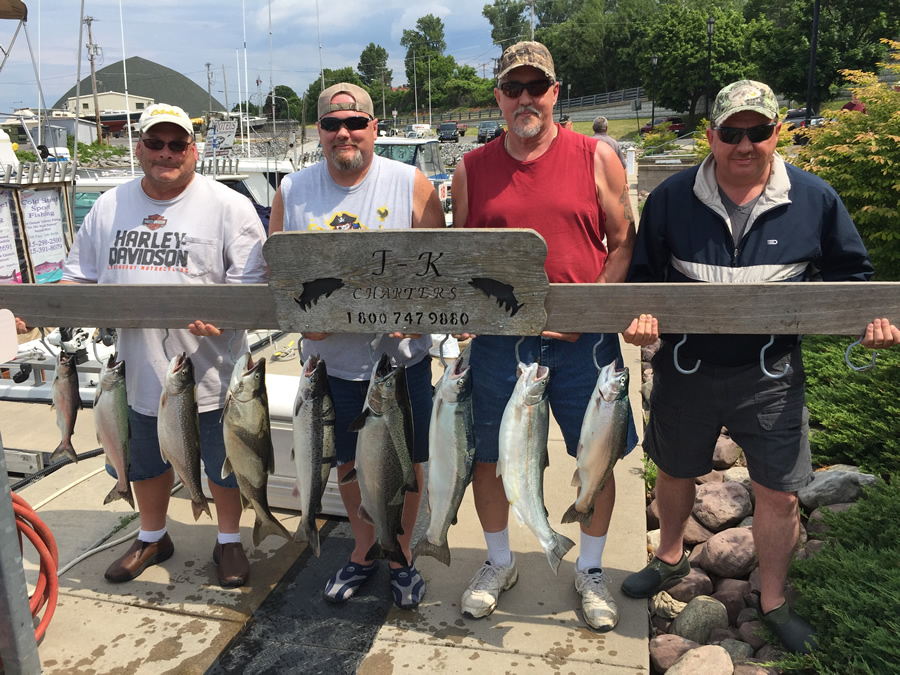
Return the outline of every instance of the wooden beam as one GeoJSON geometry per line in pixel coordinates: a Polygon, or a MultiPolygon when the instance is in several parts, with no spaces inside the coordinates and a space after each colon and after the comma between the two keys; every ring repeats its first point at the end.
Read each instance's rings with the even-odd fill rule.
{"type": "MultiPolygon", "coordinates": [[[[825,334],[858,335],[870,320],[883,316],[900,325],[900,283],[874,282],[837,282],[829,283],[714,284],[551,284],[547,300],[547,329],[568,332],[620,332],[639,313],[653,313],[665,332],[784,334],[825,334]]],[[[274,301],[267,285],[93,285],[0,285],[0,306],[8,309],[31,325],[136,328],[166,327],[182,328],[198,318],[223,328],[278,328],[274,301]]],[[[469,327],[472,333],[490,334],[490,325],[469,327]]]]}

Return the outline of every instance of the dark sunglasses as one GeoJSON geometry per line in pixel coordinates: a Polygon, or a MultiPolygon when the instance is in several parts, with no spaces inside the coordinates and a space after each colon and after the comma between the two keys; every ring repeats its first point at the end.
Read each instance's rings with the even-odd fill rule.
{"type": "Polygon", "coordinates": [[[530,97],[538,97],[543,95],[552,87],[553,83],[550,79],[541,79],[527,82],[505,82],[499,85],[500,90],[509,98],[517,98],[521,96],[523,90],[527,90],[530,97]]]}
{"type": "Polygon", "coordinates": [[[326,117],[319,120],[319,126],[326,131],[331,132],[338,132],[343,125],[350,131],[358,131],[366,128],[373,119],[363,116],[352,116],[347,118],[326,117]]]}
{"type": "Polygon", "coordinates": [[[746,134],[751,143],[758,143],[770,139],[777,124],[773,122],[768,124],[756,126],[749,128],[715,127],[713,130],[718,132],[719,139],[725,144],[734,145],[739,144],[746,134]]]}
{"type": "Polygon", "coordinates": [[[157,138],[143,137],[141,139],[141,143],[151,151],[159,151],[168,146],[169,150],[175,153],[182,153],[191,145],[191,141],[183,141],[179,140],[166,142],[157,138]]]}

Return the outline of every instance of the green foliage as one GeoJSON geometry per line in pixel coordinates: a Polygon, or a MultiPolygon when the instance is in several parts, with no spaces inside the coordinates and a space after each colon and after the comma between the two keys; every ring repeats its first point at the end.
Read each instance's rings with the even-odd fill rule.
{"type": "MultiPolygon", "coordinates": [[[[873,74],[854,71],[842,71],[843,75],[855,84],[853,88],[869,113],[839,111],[835,121],[809,131],[809,143],[801,149],[795,161],[797,165],[820,176],[836,190],[850,213],[869,251],[876,273],[875,280],[892,281],[900,278],[900,163],[900,94],[887,84],[879,82],[873,74]]],[[[885,41],[895,50],[900,48],[900,42],[885,41]]],[[[888,67],[900,72],[898,63],[888,67]]]]}
{"type": "MultiPolygon", "coordinates": [[[[96,143],[87,144],[78,142],[78,160],[79,164],[90,163],[111,157],[128,155],[129,151],[127,147],[119,146],[103,145],[96,143]]],[[[67,135],[67,146],[71,158],[75,160],[75,139],[73,135],[67,135]]]]}
{"type": "MultiPolygon", "coordinates": [[[[301,112],[301,100],[293,89],[286,85],[276,85],[274,88],[276,119],[281,120],[290,117],[299,121],[301,112]]],[[[266,97],[263,107],[263,114],[267,117],[271,118],[272,114],[272,96],[270,92],[266,97]]]]}
{"type": "Polygon", "coordinates": [[[643,468],[642,473],[647,493],[650,493],[654,489],[656,482],[658,473],[658,469],[654,462],[645,454],[642,459],[643,468]]]}
{"type": "Polygon", "coordinates": [[[526,3],[522,0],[494,0],[493,4],[487,4],[483,6],[482,14],[492,26],[491,35],[493,42],[502,49],[520,40],[525,39],[530,35],[530,13],[526,16],[526,3]]]}
{"type": "Polygon", "coordinates": [[[797,609],[817,630],[818,648],[812,656],[791,655],[778,664],[787,670],[842,675],[878,675],[895,671],[900,659],[900,645],[896,639],[900,631],[897,609],[900,598],[900,474],[895,474],[890,483],[881,482],[875,487],[866,489],[864,497],[846,513],[824,513],[829,543],[813,558],[793,562],[791,570],[792,585],[801,593],[797,609]]]}
{"type": "Polygon", "coordinates": [[[25,150],[19,149],[14,152],[16,156],[20,163],[36,162],[38,161],[38,157],[35,153],[25,150]]]}
{"type": "Polygon", "coordinates": [[[645,133],[640,143],[640,147],[644,149],[646,153],[661,154],[678,148],[676,143],[677,133],[670,130],[670,123],[665,123],[655,127],[653,131],[645,133]]]}
{"type": "Polygon", "coordinates": [[[378,88],[380,96],[380,88],[383,81],[386,88],[392,84],[392,71],[386,67],[389,55],[385,48],[372,42],[363,49],[360,55],[360,59],[357,67],[361,80],[366,86],[378,88]]]}
{"type": "MultiPolygon", "coordinates": [[[[879,352],[876,367],[866,372],[851,371],[844,362],[844,351],[849,343],[849,338],[834,336],[805,336],[803,342],[804,363],[807,376],[806,400],[810,413],[811,436],[810,441],[814,464],[823,465],[846,463],[858,465],[868,472],[883,476],[900,472],[900,350],[890,349],[879,352]]],[[[857,346],[851,354],[851,361],[858,366],[868,362],[871,352],[857,346]]]]}

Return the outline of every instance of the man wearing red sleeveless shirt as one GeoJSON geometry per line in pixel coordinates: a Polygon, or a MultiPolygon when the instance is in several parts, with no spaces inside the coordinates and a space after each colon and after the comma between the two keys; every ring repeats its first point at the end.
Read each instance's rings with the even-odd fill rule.
{"type": "MultiPolygon", "coordinates": [[[[452,188],[455,227],[531,228],[542,234],[549,247],[545,266],[550,282],[584,283],[624,282],[636,234],[623,167],[609,145],[567,130],[551,120],[559,89],[552,58],[544,44],[522,41],[508,48],[501,58],[495,96],[509,130],[497,141],[467,153],[455,172],[452,188]]],[[[517,377],[516,336],[481,336],[473,340],[471,356],[476,433],[476,464],[473,487],[476,508],[485,536],[489,557],[462,596],[461,612],[472,619],[487,616],[495,609],[500,594],[516,583],[518,576],[507,530],[509,508],[501,478],[496,475],[499,424],[517,377]]],[[[604,337],[598,334],[566,334],[547,332],[538,337],[527,337],[518,350],[522,362],[538,361],[551,369],[547,393],[551,409],[563,433],[569,454],[575,457],[582,421],[597,377],[592,358],[593,347],[604,337]]],[[[612,475],[595,500],[591,525],[583,524],[574,586],[581,595],[585,623],[599,632],[612,630],[619,616],[600,564],[615,498],[615,482],[612,475]]],[[[621,357],[617,335],[607,335],[598,349],[597,362],[603,366],[621,357]]],[[[637,443],[633,420],[629,420],[628,451],[637,443]]]]}

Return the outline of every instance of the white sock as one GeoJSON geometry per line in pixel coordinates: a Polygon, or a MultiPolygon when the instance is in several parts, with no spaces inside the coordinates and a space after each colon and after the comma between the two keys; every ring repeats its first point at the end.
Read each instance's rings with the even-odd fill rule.
{"type": "Polygon", "coordinates": [[[147,531],[143,529],[140,529],[137,538],[141,541],[148,543],[154,543],[160,541],[165,535],[167,531],[166,527],[156,531],[147,531]]]}
{"type": "Polygon", "coordinates": [[[232,533],[224,533],[219,531],[217,535],[217,542],[222,545],[232,543],[241,543],[241,537],[240,532],[232,533]]]}
{"type": "Polygon", "coordinates": [[[487,546],[488,556],[488,560],[492,565],[508,567],[512,564],[512,559],[509,541],[509,532],[507,527],[503,531],[493,533],[483,532],[487,546]]]}
{"type": "Polygon", "coordinates": [[[607,537],[606,535],[599,537],[590,536],[581,531],[580,536],[580,543],[579,556],[576,562],[576,571],[583,572],[592,568],[602,568],[602,557],[607,537]]]}

